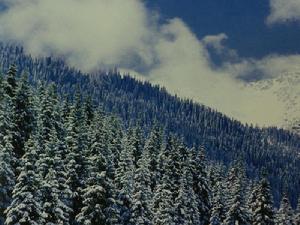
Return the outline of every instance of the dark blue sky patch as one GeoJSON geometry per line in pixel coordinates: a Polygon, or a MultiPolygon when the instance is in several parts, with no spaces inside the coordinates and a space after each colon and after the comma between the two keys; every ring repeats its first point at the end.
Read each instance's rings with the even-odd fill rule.
{"type": "Polygon", "coordinates": [[[229,38],[226,42],[227,46],[236,50],[241,57],[247,57],[260,58],[270,54],[293,54],[300,53],[300,25],[296,23],[274,25],[270,26],[265,23],[266,19],[269,14],[269,0],[146,0],[147,7],[159,11],[163,21],[171,18],[178,17],[188,24],[191,29],[197,36],[200,39],[207,35],[212,35],[222,33],[227,34],[229,38]]]}

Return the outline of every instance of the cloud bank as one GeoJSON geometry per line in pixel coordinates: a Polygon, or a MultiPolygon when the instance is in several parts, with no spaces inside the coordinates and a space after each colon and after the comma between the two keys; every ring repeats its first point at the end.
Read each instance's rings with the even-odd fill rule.
{"type": "Polygon", "coordinates": [[[123,71],[130,71],[134,74],[155,83],[165,86],[171,93],[175,93],[183,97],[191,98],[208,106],[212,107],[244,122],[257,123],[263,125],[277,125],[284,113],[284,107],[273,94],[258,92],[245,86],[244,81],[256,74],[262,77],[273,77],[285,71],[300,65],[300,56],[270,56],[261,60],[249,59],[240,59],[235,51],[226,47],[224,43],[229,37],[225,34],[208,35],[200,41],[180,18],[175,18],[162,24],[157,23],[159,15],[146,9],[144,4],[139,0],[21,0],[0,0],[8,6],[7,10],[0,14],[0,38],[22,44],[27,52],[36,56],[43,55],[63,56],[69,64],[85,71],[93,71],[99,68],[117,66],[123,71]],[[221,57],[234,58],[234,61],[228,60],[221,66],[215,67],[211,61],[210,48],[214,49],[221,57]]]}
{"type": "Polygon", "coordinates": [[[270,0],[270,14],[267,19],[267,23],[270,24],[278,23],[282,23],[294,21],[300,21],[300,1],[298,0],[270,0]]]}

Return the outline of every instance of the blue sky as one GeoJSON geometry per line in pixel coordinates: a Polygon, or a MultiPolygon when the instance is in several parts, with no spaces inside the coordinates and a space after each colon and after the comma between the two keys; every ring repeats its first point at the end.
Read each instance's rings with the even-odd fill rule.
{"type": "Polygon", "coordinates": [[[269,0],[147,0],[147,6],[152,9],[159,11],[162,18],[167,19],[178,17],[188,24],[191,29],[197,36],[200,39],[209,34],[213,34],[226,33],[229,38],[226,42],[227,46],[236,50],[241,57],[252,57],[259,58],[273,53],[282,54],[294,54],[300,52],[300,26],[298,22],[283,23],[268,25],[266,19],[270,13],[270,4],[269,0]]]}

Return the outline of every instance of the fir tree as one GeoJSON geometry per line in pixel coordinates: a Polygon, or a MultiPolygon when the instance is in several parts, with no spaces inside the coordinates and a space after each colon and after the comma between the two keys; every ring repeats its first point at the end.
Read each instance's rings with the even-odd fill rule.
{"type": "Polygon", "coordinates": [[[281,202],[280,207],[277,213],[276,218],[276,224],[281,225],[292,225],[293,223],[293,214],[291,206],[289,200],[287,196],[287,194],[284,194],[282,199],[281,202]]]}
{"type": "Polygon", "coordinates": [[[149,167],[151,175],[151,184],[150,186],[152,191],[153,191],[159,178],[158,169],[158,157],[160,153],[162,145],[162,133],[160,128],[156,125],[155,125],[150,134],[150,135],[145,144],[144,151],[148,152],[150,159],[149,157],[150,163],[150,167],[149,167]]]}
{"type": "Polygon", "coordinates": [[[1,182],[0,191],[0,224],[4,224],[4,212],[7,207],[8,207],[12,200],[12,192],[15,185],[15,175],[13,166],[15,160],[13,154],[13,147],[11,143],[11,136],[4,136],[3,139],[2,143],[0,143],[0,184],[1,182]]]}
{"type": "Polygon", "coordinates": [[[193,225],[200,225],[205,224],[205,222],[204,218],[201,218],[201,214],[198,210],[198,200],[196,195],[193,189],[193,177],[191,172],[188,167],[186,167],[182,175],[180,188],[179,190],[179,194],[175,201],[176,214],[175,217],[176,224],[193,225]]]}
{"type": "Polygon", "coordinates": [[[44,223],[44,219],[42,214],[42,210],[40,202],[40,193],[41,181],[35,165],[38,156],[36,150],[37,146],[37,142],[31,139],[29,139],[25,147],[25,154],[21,160],[22,168],[16,184],[13,191],[13,199],[11,204],[6,210],[6,218],[5,225],[26,224],[39,225],[44,223]]]}
{"type": "Polygon", "coordinates": [[[5,82],[4,83],[4,88],[5,94],[6,94],[11,98],[13,99],[15,96],[15,94],[17,86],[17,70],[15,65],[11,65],[7,73],[5,82]]]}
{"type": "Polygon", "coordinates": [[[252,222],[250,222],[254,225],[273,225],[275,224],[274,220],[273,203],[269,184],[266,178],[263,178],[260,183],[257,189],[258,190],[254,190],[253,198],[255,198],[255,201],[251,208],[252,208],[252,222]]]}
{"type": "Polygon", "coordinates": [[[225,225],[237,225],[235,224],[244,225],[249,225],[249,216],[247,210],[245,209],[242,196],[241,181],[239,181],[239,180],[235,182],[232,191],[233,189],[233,194],[229,204],[229,209],[226,214],[226,218],[224,222],[225,225]]]}
{"type": "Polygon", "coordinates": [[[204,152],[204,148],[200,148],[199,150],[192,148],[189,154],[191,155],[189,156],[190,162],[191,172],[193,177],[193,181],[192,185],[194,192],[197,197],[198,203],[198,210],[203,224],[207,224],[209,223],[210,215],[211,201],[210,203],[210,195],[211,191],[208,184],[208,179],[204,164],[205,160],[204,152]]]}
{"type": "Polygon", "coordinates": [[[129,222],[131,213],[130,211],[132,198],[134,170],[133,155],[133,150],[134,148],[133,143],[130,142],[128,137],[124,136],[122,143],[123,147],[123,149],[120,154],[120,159],[118,164],[118,168],[116,170],[115,180],[118,191],[118,201],[120,205],[120,211],[123,222],[121,223],[126,224],[129,222]]]}
{"type": "Polygon", "coordinates": [[[28,83],[28,78],[27,74],[22,75],[22,79],[18,82],[18,86],[16,90],[14,102],[15,107],[14,108],[15,135],[16,133],[15,138],[13,143],[17,156],[21,157],[24,153],[24,145],[25,143],[28,139],[33,129],[34,114],[33,113],[31,94],[30,87],[28,83]]]}
{"type": "Polygon", "coordinates": [[[155,224],[167,225],[168,224],[175,224],[174,215],[175,217],[175,210],[172,189],[173,191],[172,174],[170,168],[170,155],[168,151],[169,148],[165,148],[163,152],[160,155],[161,170],[160,170],[162,178],[158,182],[154,191],[154,195],[153,199],[152,210],[154,215],[153,222],[155,224]]]}
{"type": "Polygon", "coordinates": [[[43,208],[43,214],[47,224],[70,224],[70,215],[73,210],[67,206],[70,200],[70,194],[71,192],[68,185],[66,183],[66,175],[65,170],[63,166],[62,151],[62,147],[57,135],[55,128],[52,128],[50,135],[50,139],[46,143],[45,149],[43,153],[39,155],[39,159],[38,161],[41,169],[39,169],[42,179],[41,186],[40,190],[42,194],[41,200],[41,204],[43,208]]]}
{"type": "Polygon", "coordinates": [[[300,225],[300,199],[299,197],[297,207],[294,214],[294,222],[293,220],[294,224],[295,225],[300,225]]]}
{"type": "Polygon", "coordinates": [[[220,180],[218,181],[217,181],[213,190],[212,206],[210,220],[210,225],[221,225],[225,219],[225,212],[224,198],[223,194],[224,188],[221,180],[220,180]]]}
{"type": "Polygon", "coordinates": [[[149,167],[150,167],[149,152],[144,151],[142,157],[138,162],[138,168],[135,173],[134,179],[135,183],[134,182],[132,209],[132,215],[130,221],[133,225],[152,225],[153,213],[151,209],[151,205],[152,193],[150,185],[151,185],[151,177],[149,167]]]}

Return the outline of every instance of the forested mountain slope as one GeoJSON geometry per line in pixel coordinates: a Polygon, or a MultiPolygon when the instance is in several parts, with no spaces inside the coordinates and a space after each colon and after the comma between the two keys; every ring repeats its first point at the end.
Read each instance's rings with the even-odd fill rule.
{"type": "Polygon", "coordinates": [[[20,79],[16,77],[16,70],[13,65],[0,81],[0,201],[0,225],[56,225],[60,224],[69,225],[231,225],[269,224],[267,225],[300,224],[300,201],[296,210],[292,210],[290,203],[286,195],[282,197],[279,211],[274,208],[269,182],[264,172],[259,176],[260,181],[254,182],[246,177],[245,170],[241,162],[232,163],[229,169],[220,164],[206,161],[204,147],[188,148],[180,138],[173,135],[165,135],[163,129],[154,125],[147,136],[139,126],[132,126],[126,130],[120,119],[113,115],[108,115],[99,108],[93,105],[89,96],[83,96],[79,89],[76,94],[62,97],[58,94],[55,84],[46,85],[40,81],[36,88],[29,85],[27,76],[23,75],[20,79]]]}
{"type": "Polygon", "coordinates": [[[5,73],[11,64],[15,63],[19,73],[27,71],[30,77],[30,81],[34,84],[39,80],[56,83],[60,94],[74,94],[78,86],[84,94],[91,94],[94,102],[101,105],[105,111],[115,113],[125,121],[126,126],[137,123],[141,125],[147,133],[155,120],[164,127],[167,134],[172,132],[182,136],[189,146],[202,144],[206,148],[209,159],[219,160],[227,165],[236,160],[243,160],[249,176],[255,178],[263,169],[267,170],[271,184],[275,202],[278,205],[282,192],[287,189],[292,205],[296,206],[296,200],[300,192],[300,140],[299,136],[277,128],[267,128],[261,129],[256,127],[245,125],[207,107],[193,102],[169,95],[165,90],[147,83],[140,82],[128,76],[121,77],[117,71],[105,72],[99,72],[91,75],[83,73],[67,66],[63,61],[50,58],[35,59],[24,54],[22,48],[1,44],[0,49],[0,67],[5,73]]]}

